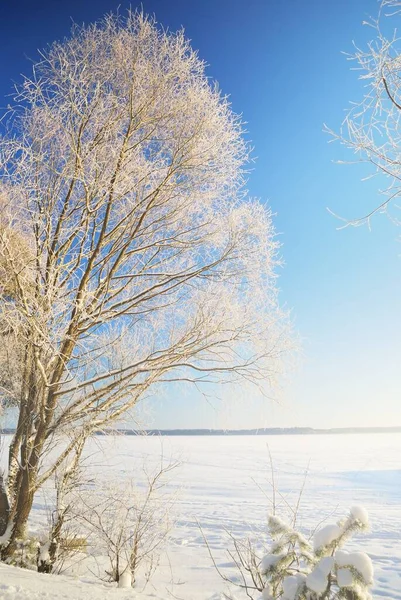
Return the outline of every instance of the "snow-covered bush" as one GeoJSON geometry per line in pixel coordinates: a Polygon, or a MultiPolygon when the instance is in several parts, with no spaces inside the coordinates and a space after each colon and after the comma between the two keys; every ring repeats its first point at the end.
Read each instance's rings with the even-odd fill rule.
{"type": "Polygon", "coordinates": [[[270,516],[268,520],[268,530],[271,541],[268,551],[264,556],[259,556],[255,546],[248,540],[244,543],[234,539],[234,553],[231,553],[235,566],[240,572],[240,579],[224,577],[226,581],[246,589],[248,597],[261,600],[368,600],[372,598],[369,591],[373,582],[373,570],[372,563],[368,555],[362,552],[348,552],[343,549],[344,545],[354,534],[368,530],[369,524],[368,514],[362,506],[353,506],[347,517],[334,524],[329,524],[315,531],[312,539],[308,540],[304,535],[275,515],[270,516]]]}

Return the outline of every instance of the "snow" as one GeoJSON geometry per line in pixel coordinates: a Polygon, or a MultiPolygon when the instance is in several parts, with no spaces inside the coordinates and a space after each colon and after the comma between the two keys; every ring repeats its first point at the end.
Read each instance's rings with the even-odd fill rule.
{"type": "Polygon", "coordinates": [[[0,563],[0,599],[5,600],[102,600],[106,598],[112,600],[133,600],[139,597],[132,588],[128,590],[121,590],[114,586],[103,584],[87,577],[76,579],[62,575],[50,575],[38,573],[25,569],[21,569],[0,563]]]}
{"type": "Polygon", "coordinates": [[[268,554],[263,557],[259,567],[261,572],[261,573],[265,573],[272,567],[276,565],[283,556],[279,554],[268,554]]]}
{"type": "Polygon", "coordinates": [[[369,518],[367,510],[362,506],[361,505],[357,505],[352,507],[351,506],[350,512],[352,517],[357,520],[361,522],[364,526],[368,527],[369,525],[369,518]]]}
{"type": "Polygon", "coordinates": [[[3,535],[0,536],[0,544],[5,544],[9,539],[11,535],[14,523],[12,522],[10,523],[9,523],[3,535]]]}
{"type": "Polygon", "coordinates": [[[272,591],[271,586],[268,584],[262,592],[262,595],[261,600],[273,600],[272,591]]]}
{"type": "Polygon", "coordinates": [[[337,582],[340,588],[347,587],[351,587],[353,584],[353,576],[350,570],[345,568],[342,568],[337,570],[337,582]]]}
{"type": "Polygon", "coordinates": [[[301,575],[291,576],[286,577],[283,581],[283,593],[282,600],[295,600],[298,591],[300,587],[305,580],[305,577],[301,575]]]}
{"type": "Polygon", "coordinates": [[[317,550],[323,547],[328,546],[334,541],[340,537],[343,532],[339,526],[335,524],[329,524],[322,528],[317,531],[314,536],[314,549],[317,550]]]}
{"type": "MultiPolygon", "coordinates": [[[[95,473],[96,485],[102,486],[102,482],[123,481],[141,472],[144,458],[149,467],[159,464],[161,448],[166,459],[172,456],[182,458],[182,466],[176,473],[170,487],[179,493],[176,525],[166,554],[161,555],[160,565],[149,585],[143,591],[141,582],[132,590],[102,584],[85,570],[85,564],[77,563],[71,571],[72,576],[53,576],[24,571],[0,564],[0,600],[102,600],[106,597],[111,599],[162,600],[175,597],[187,600],[221,600],[228,589],[213,567],[198,526],[200,522],[217,564],[224,574],[234,578],[236,571],[226,552],[229,542],[225,533],[226,528],[239,538],[254,533],[263,543],[267,538],[266,515],[272,512],[269,457],[266,444],[268,443],[276,471],[276,487],[280,492],[276,498],[276,513],[281,516],[286,502],[295,507],[306,469],[310,463],[296,527],[309,539],[317,525],[321,523],[320,529],[344,516],[351,506],[364,505],[369,513],[371,524],[370,530],[347,543],[348,556],[364,552],[370,556],[375,572],[372,595],[375,600],[401,600],[401,546],[399,542],[399,524],[401,520],[401,434],[346,435],[187,437],[154,438],[144,437],[96,437],[85,451],[95,473]]],[[[40,531],[39,523],[47,522],[50,490],[36,498],[31,523],[32,530],[40,531]]],[[[235,600],[244,600],[246,595],[232,586],[231,594],[235,600]]],[[[367,564],[353,566],[367,574],[367,564]]],[[[6,460],[6,447],[1,460],[6,460]]],[[[269,552],[266,548],[260,557],[269,552]]]]}
{"type": "Polygon", "coordinates": [[[320,560],[316,568],[321,572],[327,577],[334,566],[334,557],[329,556],[331,557],[325,557],[321,559],[320,560]]]}
{"type": "Polygon", "coordinates": [[[40,547],[39,555],[40,561],[45,562],[49,561],[50,559],[49,548],[49,544],[47,543],[40,547]]]}
{"type": "Polygon", "coordinates": [[[120,576],[119,578],[118,587],[121,588],[128,589],[126,588],[131,588],[132,580],[131,572],[130,571],[126,569],[120,576]]]}
{"type": "Polygon", "coordinates": [[[328,582],[327,576],[323,572],[316,568],[307,576],[306,580],[306,584],[308,589],[319,594],[324,592],[326,590],[328,582]]]}
{"type": "Polygon", "coordinates": [[[372,562],[370,558],[366,553],[360,552],[349,552],[342,550],[343,551],[338,550],[335,554],[335,560],[336,564],[340,567],[350,566],[355,568],[359,572],[363,578],[366,584],[371,584],[373,581],[373,574],[374,574],[372,562]]]}

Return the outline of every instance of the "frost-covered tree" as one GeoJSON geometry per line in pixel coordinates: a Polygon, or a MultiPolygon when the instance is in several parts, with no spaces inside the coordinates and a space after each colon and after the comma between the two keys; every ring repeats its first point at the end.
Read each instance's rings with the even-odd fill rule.
{"type": "Polygon", "coordinates": [[[342,218],[345,227],[350,225],[357,226],[370,223],[372,217],[378,213],[384,213],[397,225],[401,224],[399,213],[401,190],[401,44],[399,35],[397,30],[401,21],[401,2],[397,0],[381,0],[378,16],[363,23],[374,29],[375,36],[364,48],[356,47],[354,54],[348,56],[364,85],[364,94],[360,100],[354,98],[339,133],[327,128],[329,133],[354,152],[353,162],[368,164],[370,176],[380,176],[385,184],[380,183],[380,191],[383,196],[383,200],[364,214],[352,220],[342,218]]]}
{"type": "Polygon", "coordinates": [[[6,558],[15,550],[17,538],[23,537],[36,490],[61,467],[68,469],[68,462],[90,433],[118,420],[146,394],[154,394],[170,382],[182,380],[198,383],[248,381],[264,387],[278,372],[281,355],[287,344],[285,320],[277,307],[276,286],[277,245],[269,211],[261,203],[248,199],[244,188],[244,169],[249,155],[240,119],[233,113],[228,102],[205,75],[204,66],[181,32],[174,34],[159,29],[155,22],[135,12],[124,18],[111,16],[92,26],[74,29],[70,38],[50,46],[16,92],[15,105],[1,121],[7,126],[0,140],[0,170],[2,205],[0,228],[0,393],[2,400],[17,407],[18,421],[9,452],[7,483],[10,509],[3,519],[2,557],[6,558]],[[47,452],[61,441],[59,454],[47,452]]]}
{"type": "Polygon", "coordinates": [[[238,585],[246,591],[248,597],[261,600],[371,600],[370,589],[373,582],[373,568],[369,556],[362,552],[348,552],[343,549],[344,544],[355,534],[367,530],[369,526],[368,514],[362,506],[354,506],[347,517],[334,524],[326,525],[315,532],[313,540],[309,540],[300,532],[277,516],[270,516],[268,520],[268,531],[271,542],[268,552],[261,559],[253,544],[249,540],[245,543],[234,540],[234,553],[230,554],[241,576],[235,579],[224,577],[226,581],[238,585]]]}

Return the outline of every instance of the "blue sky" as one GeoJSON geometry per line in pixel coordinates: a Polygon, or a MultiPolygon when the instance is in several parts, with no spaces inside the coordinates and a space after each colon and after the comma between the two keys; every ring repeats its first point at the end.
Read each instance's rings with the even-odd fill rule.
{"type": "MultiPolygon", "coordinates": [[[[285,263],[280,279],[282,302],[292,309],[293,319],[303,345],[301,363],[291,381],[285,386],[279,405],[256,398],[251,402],[227,398],[214,409],[193,391],[174,388],[166,398],[153,400],[148,407],[153,412],[152,426],[163,427],[351,426],[401,425],[400,362],[401,320],[399,314],[401,284],[399,231],[382,216],[375,218],[371,232],[366,228],[337,230],[339,223],[326,211],[327,206],[345,217],[361,216],[380,199],[377,193],[378,181],[362,182],[365,170],[357,166],[337,166],[332,160],[350,156],[337,144],[328,144],[328,137],[322,132],[323,122],[338,129],[349,101],[361,99],[362,86],[341,51],[352,51],[352,39],[363,45],[373,32],[361,23],[378,9],[376,0],[339,0],[333,3],[314,0],[275,2],[268,0],[143,0],[143,10],[174,31],[182,25],[201,57],[209,63],[208,73],[231,98],[234,110],[243,114],[257,160],[248,182],[249,193],[268,202],[276,214],[275,221],[282,244],[282,253],[285,263]]],[[[36,58],[36,49],[69,34],[71,19],[79,23],[94,21],[108,11],[137,4],[110,0],[43,1],[17,0],[2,5],[0,60],[0,98],[5,105],[12,81],[30,69],[28,58],[36,58]]]]}

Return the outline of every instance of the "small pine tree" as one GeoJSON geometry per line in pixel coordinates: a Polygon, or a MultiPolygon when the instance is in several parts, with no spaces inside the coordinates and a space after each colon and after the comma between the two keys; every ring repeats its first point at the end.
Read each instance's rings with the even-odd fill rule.
{"type": "Polygon", "coordinates": [[[247,596],[255,600],[372,600],[370,589],[373,583],[373,567],[369,556],[362,552],[348,552],[343,549],[344,545],[352,536],[369,528],[369,519],[366,510],[360,506],[353,506],[347,517],[334,524],[329,524],[315,531],[312,539],[308,539],[301,533],[295,529],[295,520],[291,526],[275,514],[268,518],[268,532],[271,541],[264,556],[258,551],[259,542],[254,543],[250,538],[239,540],[229,533],[234,549],[228,552],[241,577],[231,577],[223,573],[215,560],[205,537],[204,538],[214,565],[219,574],[226,583],[239,587],[246,591],[247,596]]]}
{"type": "Polygon", "coordinates": [[[275,515],[268,518],[268,528],[272,541],[270,552],[263,557],[258,567],[263,585],[261,600],[341,600],[370,600],[371,596],[369,590],[373,582],[373,569],[371,561],[367,554],[360,552],[347,552],[342,549],[344,545],[354,534],[368,529],[369,523],[367,512],[363,507],[357,506],[351,508],[348,517],[333,524],[328,525],[316,531],[312,543],[275,515]]]}

